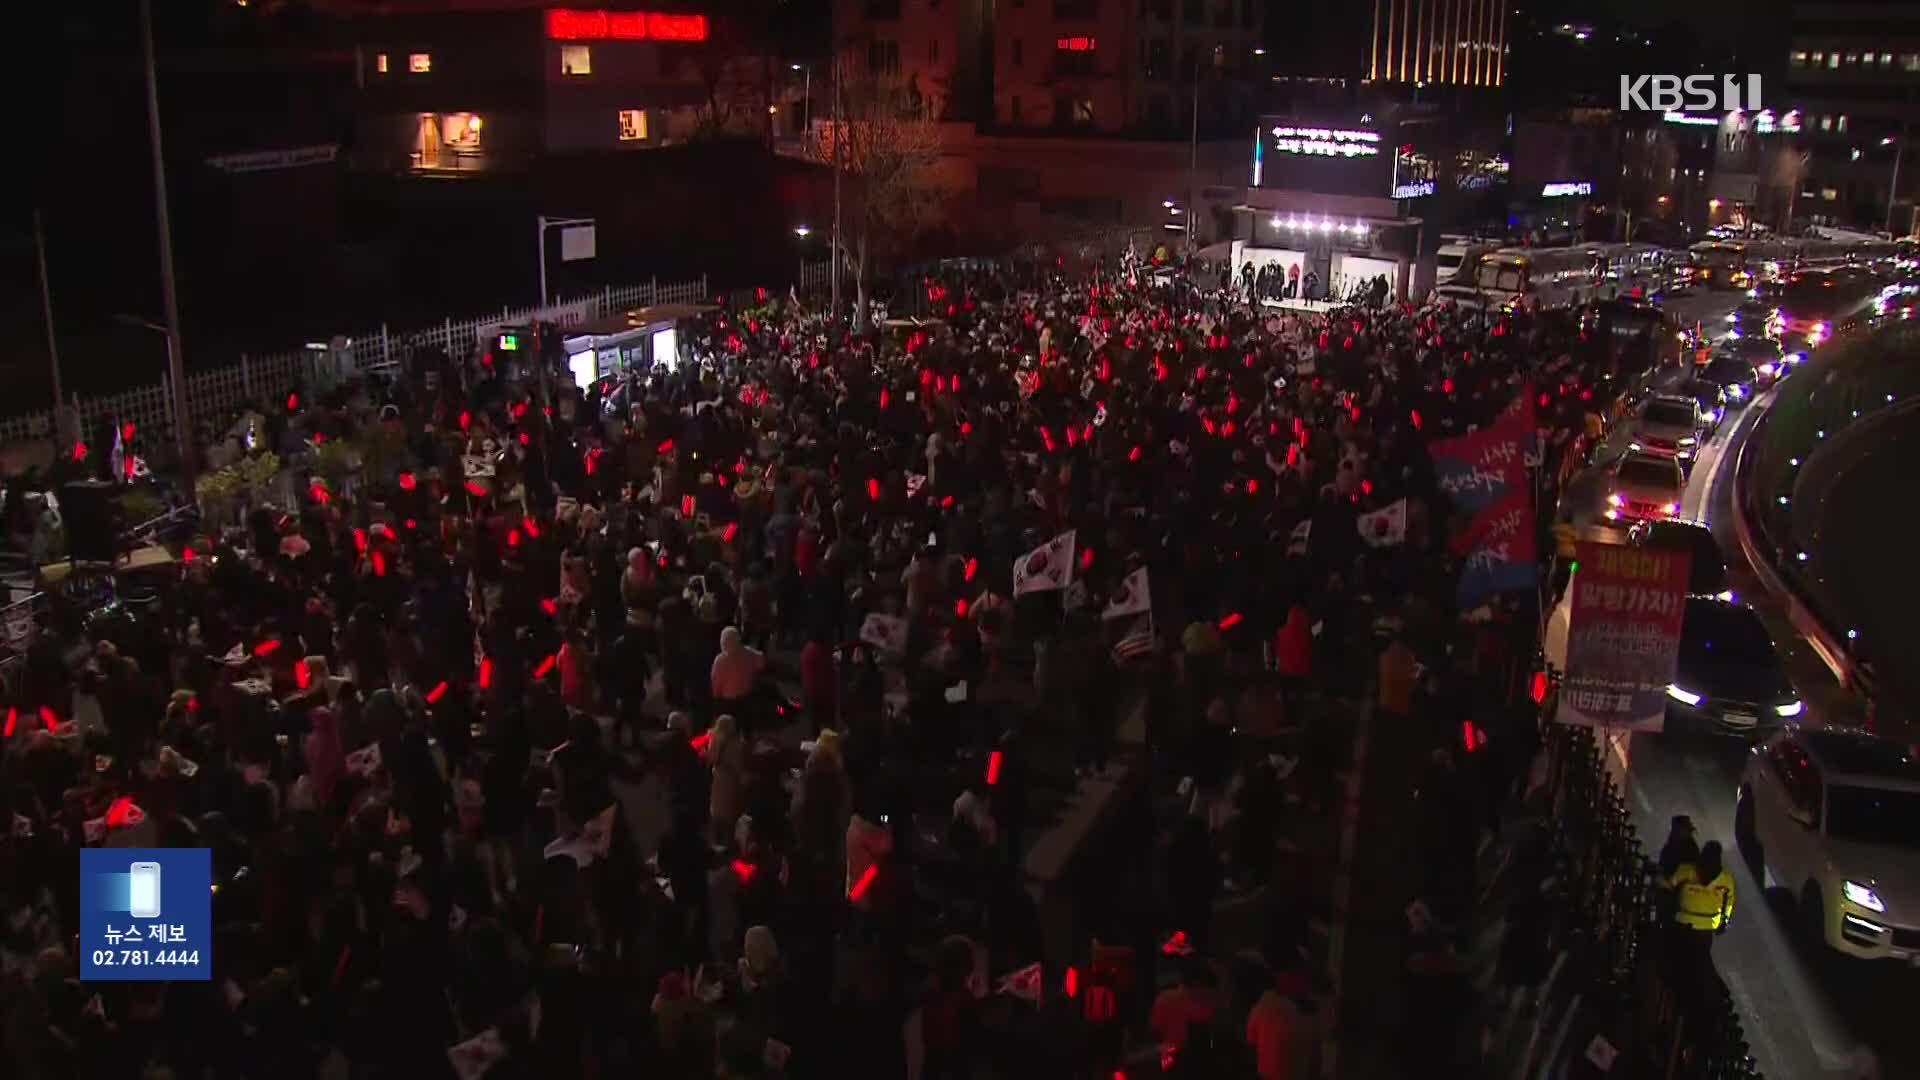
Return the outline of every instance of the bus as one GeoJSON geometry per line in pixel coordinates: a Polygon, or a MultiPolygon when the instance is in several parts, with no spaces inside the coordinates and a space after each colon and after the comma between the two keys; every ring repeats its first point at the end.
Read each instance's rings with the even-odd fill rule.
{"type": "Polygon", "coordinates": [[[1744,242],[1726,241],[1707,241],[1695,244],[1689,250],[1688,267],[1692,281],[1696,284],[1715,289],[1749,288],[1753,283],[1752,273],[1748,266],[1748,248],[1744,242]]]}
{"type": "Polygon", "coordinates": [[[1813,347],[1885,311],[1883,283],[1875,274],[1847,267],[1831,269],[1798,273],[1784,288],[1779,303],[1784,335],[1803,337],[1808,347],[1813,347]]]}
{"type": "Polygon", "coordinates": [[[1599,244],[1552,248],[1508,247],[1486,254],[1473,267],[1471,277],[1435,289],[1436,297],[1464,307],[1512,310],[1569,307],[1630,292],[1641,274],[1657,265],[1661,255],[1655,246],[1643,244],[1599,244]]]}

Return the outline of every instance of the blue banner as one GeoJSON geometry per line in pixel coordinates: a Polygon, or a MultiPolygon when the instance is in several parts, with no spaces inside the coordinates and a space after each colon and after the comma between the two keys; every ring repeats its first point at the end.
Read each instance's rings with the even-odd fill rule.
{"type": "Polygon", "coordinates": [[[81,848],[79,960],[81,981],[209,981],[212,973],[211,862],[209,849],[90,848],[81,848]]]}

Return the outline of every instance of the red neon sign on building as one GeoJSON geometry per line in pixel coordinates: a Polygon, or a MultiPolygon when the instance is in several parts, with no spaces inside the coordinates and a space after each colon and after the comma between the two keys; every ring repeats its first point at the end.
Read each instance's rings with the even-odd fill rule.
{"type": "Polygon", "coordinates": [[[1096,51],[1097,39],[1091,36],[1058,37],[1056,44],[1057,51],[1078,52],[1089,52],[1096,51]]]}
{"type": "Polygon", "coordinates": [[[546,13],[546,31],[549,39],[559,41],[598,40],[651,40],[669,42],[698,42],[708,40],[708,27],[706,15],[653,12],[561,9],[549,9],[546,13]]]}

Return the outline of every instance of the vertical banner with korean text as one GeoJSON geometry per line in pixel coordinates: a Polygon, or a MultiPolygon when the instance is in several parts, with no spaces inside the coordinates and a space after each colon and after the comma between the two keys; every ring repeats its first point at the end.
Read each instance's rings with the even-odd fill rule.
{"type": "Polygon", "coordinates": [[[1663,730],[1669,684],[1673,678],[1685,611],[1685,600],[1691,553],[1581,541],[1578,545],[1577,568],[1571,583],[1572,603],[1566,659],[1556,718],[1561,723],[1640,732],[1663,730]]]}

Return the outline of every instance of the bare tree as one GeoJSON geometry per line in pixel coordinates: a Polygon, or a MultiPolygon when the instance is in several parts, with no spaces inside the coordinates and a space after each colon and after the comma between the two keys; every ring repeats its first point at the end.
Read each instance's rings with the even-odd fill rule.
{"type": "MultiPolygon", "coordinates": [[[[855,328],[865,328],[870,275],[879,258],[898,251],[938,219],[944,199],[932,172],[940,151],[939,131],[925,105],[898,79],[872,75],[842,83],[841,122],[828,127],[828,138],[837,140],[847,193],[843,250],[855,287],[855,328]]],[[[822,159],[832,160],[834,146],[830,143],[821,150],[822,159]]]]}

